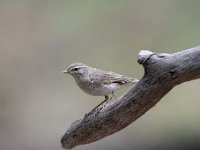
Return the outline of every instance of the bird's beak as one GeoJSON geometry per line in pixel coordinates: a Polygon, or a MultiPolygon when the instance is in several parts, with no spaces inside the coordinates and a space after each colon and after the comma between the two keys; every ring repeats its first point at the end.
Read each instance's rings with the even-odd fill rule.
{"type": "Polygon", "coordinates": [[[68,70],[65,70],[60,73],[69,73],[68,70]]]}

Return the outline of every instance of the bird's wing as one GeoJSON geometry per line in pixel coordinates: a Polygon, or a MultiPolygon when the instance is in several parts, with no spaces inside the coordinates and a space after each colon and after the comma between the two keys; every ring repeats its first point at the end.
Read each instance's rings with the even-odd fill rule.
{"type": "Polygon", "coordinates": [[[112,72],[101,71],[101,72],[96,71],[95,73],[90,74],[90,80],[94,83],[98,83],[96,84],[101,83],[107,84],[114,83],[123,84],[131,82],[135,80],[135,79],[127,77],[125,77],[116,73],[112,72]]]}

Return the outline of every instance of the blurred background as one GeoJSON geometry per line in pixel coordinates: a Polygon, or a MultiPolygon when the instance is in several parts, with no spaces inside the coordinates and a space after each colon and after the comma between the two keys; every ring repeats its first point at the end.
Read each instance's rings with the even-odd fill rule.
{"type": "MultiPolygon", "coordinates": [[[[148,49],[157,52],[162,52],[171,53],[200,45],[200,1],[196,0],[167,0],[112,0],[108,1],[104,0],[42,0],[21,0],[17,1],[7,0],[0,0],[0,66],[1,71],[0,76],[0,150],[9,150],[13,149],[18,150],[62,150],[60,142],[60,138],[66,131],[72,122],[82,117],[103,100],[103,97],[93,97],[82,92],[76,85],[71,77],[60,73],[69,65],[74,62],[82,62],[89,65],[106,70],[111,70],[132,77],[142,78],[143,74],[143,67],[137,63],[137,58],[138,52],[142,49],[148,49]]],[[[121,131],[94,143],[77,147],[76,150],[149,150],[178,150],[191,149],[195,150],[200,149],[200,108],[199,110],[200,100],[199,91],[200,83],[199,79],[179,85],[176,87],[167,95],[152,109],[143,116],[126,128],[121,131]]],[[[126,90],[117,92],[118,97],[126,90]]]]}

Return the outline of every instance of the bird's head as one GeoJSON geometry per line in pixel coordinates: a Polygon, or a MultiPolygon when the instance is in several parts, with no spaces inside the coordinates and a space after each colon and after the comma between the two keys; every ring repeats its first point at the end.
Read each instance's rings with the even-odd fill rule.
{"type": "Polygon", "coordinates": [[[61,72],[69,74],[74,77],[79,77],[87,75],[89,67],[89,66],[86,65],[82,63],[74,63],[70,65],[69,66],[66,70],[65,70],[61,72]]]}

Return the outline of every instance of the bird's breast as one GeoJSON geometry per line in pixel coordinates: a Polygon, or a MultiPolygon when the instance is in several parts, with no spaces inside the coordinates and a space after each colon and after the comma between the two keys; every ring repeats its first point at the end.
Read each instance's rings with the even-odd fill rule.
{"type": "Polygon", "coordinates": [[[104,96],[110,94],[118,89],[119,89],[119,85],[118,83],[106,84],[97,84],[93,83],[90,81],[83,81],[85,82],[76,81],[79,87],[85,92],[91,95],[96,96],[104,96]]]}

